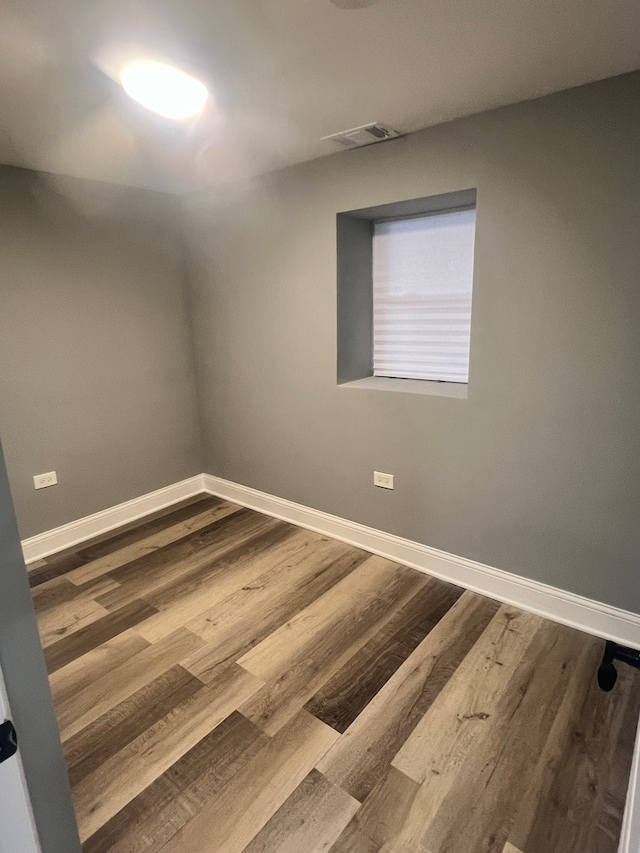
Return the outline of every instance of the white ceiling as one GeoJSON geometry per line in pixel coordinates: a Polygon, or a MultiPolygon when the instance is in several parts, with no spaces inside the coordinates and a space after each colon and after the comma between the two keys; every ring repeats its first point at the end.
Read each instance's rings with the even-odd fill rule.
{"type": "Polygon", "coordinates": [[[319,142],[322,136],[376,120],[406,133],[459,116],[527,99],[640,67],[640,2],[636,0],[383,0],[361,9],[339,9],[328,0],[46,0],[4,0],[0,17],[0,162],[128,184],[181,191],[271,169],[334,152],[333,144],[319,142]],[[160,119],[130,101],[104,71],[116,52],[131,54],[134,43],[192,70],[213,86],[217,102],[198,121],[183,126],[160,119]]]}

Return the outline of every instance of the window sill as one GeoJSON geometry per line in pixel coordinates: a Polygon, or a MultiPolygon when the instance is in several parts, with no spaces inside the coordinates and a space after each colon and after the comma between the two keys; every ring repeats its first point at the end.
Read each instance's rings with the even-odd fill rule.
{"type": "Polygon", "coordinates": [[[369,376],[354,381],[339,383],[338,387],[353,389],[400,392],[423,395],[439,396],[457,399],[467,399],[468,384],[449,382],[440,382],[424,380],[390,378],[369,376]]]}

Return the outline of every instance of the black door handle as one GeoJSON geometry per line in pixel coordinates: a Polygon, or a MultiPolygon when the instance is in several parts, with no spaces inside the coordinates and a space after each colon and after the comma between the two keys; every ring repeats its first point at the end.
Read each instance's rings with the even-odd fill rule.
{"type": "Polygon", "coordinates": [[[0,763],[12,757],[17,752],[18,746],[16,730],[11,721],[6,721],[0,725],[0,763]]]}

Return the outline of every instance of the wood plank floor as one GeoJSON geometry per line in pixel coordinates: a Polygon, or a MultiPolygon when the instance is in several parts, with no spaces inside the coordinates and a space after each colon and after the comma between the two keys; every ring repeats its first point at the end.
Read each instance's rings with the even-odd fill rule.
{"type": "Polygon", "coordinates": [[[207,496],[192,501],[30,566],[30,578],[85,853],[321,853],[616,853],[640,705],[640,673],[622,665],[614,692],[602,694],[594,680],[604,642],[460,589],[342,543],[207,496]]]}

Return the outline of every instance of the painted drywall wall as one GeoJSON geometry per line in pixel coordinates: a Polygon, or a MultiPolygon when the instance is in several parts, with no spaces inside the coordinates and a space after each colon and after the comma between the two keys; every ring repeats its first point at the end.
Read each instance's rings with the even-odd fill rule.
{"type": "MultiPolygon", "coordinates": [[[[43,853],[80,853],[80,846],[67,774],[62,752],[49,684],[15,518],[2,451],[0,446],[0,664],[18,737],[24,770],[43,853]]],[[[16,850],[6,853],[20,853],[16,850]]]]}
{"type": "Polygon", "coordinates": [[[190,196],[187,207],[193,318],[207,472],[605,602],[640,612],[640,381],[640,155],[640,74],[633,74],[433,128],[411,136],[290,168],[247,183],[190,196]],[[355,389],[336,383],[336,216],[337,212],[477,187],[477,223],[469,389],[467,399],[355,389]],[[373,469],[395,474],[394,492],[373,488],[373,469]]]}
{"type": "Polygon", "coordinates": [[[21,535],[28,537],[193,475],[202,471],[188,315],[184,285],[184,259],[178,200],[162,194],[2,167],[0,171],[0,258],[0,427],[21,535]],[[35,492],[33,475],[56,470],[59,485],[35,492]]]}

